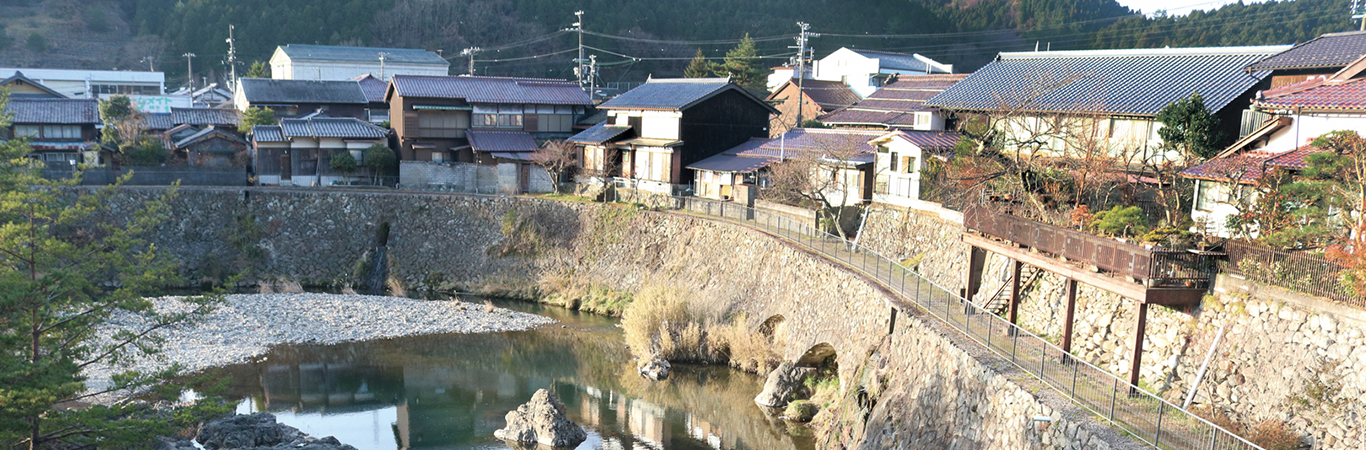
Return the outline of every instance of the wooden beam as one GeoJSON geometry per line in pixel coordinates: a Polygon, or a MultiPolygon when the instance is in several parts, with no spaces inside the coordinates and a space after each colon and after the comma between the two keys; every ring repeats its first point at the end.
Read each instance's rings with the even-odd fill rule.
{"type": "Polygon", "coordinates": [[[1106,275],[1089,271],[1055,259],[1044,254],[1036,253],[1031,253],[1026,249],[1015,248],[1004,242],[1000,242],[965,232],[962,236],[963,241],[969,245],[983,248],[987,250],[1031,265],[1102,289],[1141,302],[1145,301],[1147,288],[1141,284],[1129,282],[1106,275]]]}
{"type": "Polygon", "coordinates": [[[1133,351],[1131,359],[1130,376],[1129,383],[1135,387],[1139,384],[1140,378],[1141,363],[1143,351],[1143,343],[1146,327],[1146,317],[1148,309],[1148,303],[1136,302],[1136,318],[1134,330],[1134,338],[1133,351]]]}
{"type": "Polygon", "coordinates": [[[987,253],[986,249],[976,246],[970,246],[969,251],[969,263],[967,268],[964,298],[971,302],[980,289],[982,281],[982,277],[987,253]]]}
{"type": "Polygon", "coordinates": [[[1013,265],[1011,281],[1012,282],[1008,316],[1010,323],[1018,325],[1018,310],[1021,294],[1021,277],[1023,264],[1020,260],[1016,259],[1011,261],[1013,265]]]}
{"type": "Polygon", "coordinates": [[[1062,350],[1071,353],[1075,309],[1076,303],[1077,281],[1070,278],[1066,280],[1066,289],[1067,301],[1066,310],[1064,318],[1062,342],[1062,350]]]}

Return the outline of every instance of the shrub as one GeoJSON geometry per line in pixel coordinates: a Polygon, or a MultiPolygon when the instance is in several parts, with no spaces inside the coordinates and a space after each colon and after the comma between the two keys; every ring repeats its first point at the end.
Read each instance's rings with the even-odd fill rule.
{"type": "Polygon", "coordinates": [[[1250,427],[1246,436],[1249,440],[1267,450],[1294,450],[1300,448],[1302,443],[1298,434],[1289,429],[1284,422],[1273,420],[1265,420],[1250,427]]]}
{"type": "Polygon", "coordinates": [[[1128,207],[1116,206],[1110,210],[1098,212],[1090,225],[1093,229],[1113,235],[1123,237],[1130,237],[1140,235],[1146,231],[1148,220],[1140,208],[1133,206],[1128,207]]]}
{"type": "Polygon", "coordinates": [[[38,53],[43,53],[47,51],[47,43],[44,36],[36,32],[33,32],[27,38],[26,45],[29,50],[38,53]]]}
{"type": "Polygon", "coordinates": [[[83,15],[83,19],[88,29],[97,33],[102,33],[109,30],[109,22],[106,11],[101,7],[92,5],[84,10],[83,15]]]}
{"type": "Polygon", "coordinates": [[[686,297],[678,290],[665,285],[653,283],[642,288],[622,317],[621,326],[625,331],[626,341],[632,352],[637,358],[646,358],[657,354],[669,360],[688,360],[695,361],[701,359],[703,339],[699,314],[689,308],[686,297]]]}
{"type": "Polygon", "coordinates": [[[1144,234],[1141,238],[1142,241],[1159,243],[1169,248],[1178,249],[1190,248],[1193,243],[1194,233],[1187,230],[1179,228],[1175,226],[1168,225],[1153,229],[1144,234]]]}
{"type": "Polygon", "coordinates": [[[397,158],[392,150],[383,144],[375,144],[363,150],[361,166],[373,168],[377,176],[390,176],[396,171],[398,163],[397,158]]]}
{"type": "Polygon", "coordinates": [[[167,158],[167,152],[160,140],[148,137],[145,137],[136,141],[124,144],[120,149],[129,165],[136,166],[157,166],[163,163],[167,158]]]}
{"type": "Polygon", "coordinates": [[[783,415],[789,420],[800,422],[810,422],[819,410],[818,406],[807,400],[796,400],[788,403],[783,415]]]}
{"type": "Polygon", "coordinates": [[[345,173],[349,173],[355,171],[357,167],[357,162],[350,152],[342,150],[332,155],[329,162],[329,167],[333,170],[345,173]]]}

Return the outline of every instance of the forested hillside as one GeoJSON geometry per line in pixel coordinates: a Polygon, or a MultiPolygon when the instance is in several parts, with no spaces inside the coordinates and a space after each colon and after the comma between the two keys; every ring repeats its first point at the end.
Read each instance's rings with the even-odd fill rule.
{"type": "Polygon", "coordinates": [[[801,20],[823,35],[812,41],[818,57],[842,46],[921,53],[968,71],[980,66],[1000,51],[1022,51],[1040,48],[1062,49],[1281,44],[1304,41],[1323,33],[1353,29],[1346,15],[1347,2],[1340,0],[1296,0],[1247,5],[1236,4],[1180,17],[1144,17],[1110,0],[399,0],[115,0],[84,2],[73,0],[0,0],[0,6],[15,12],[0,17],[9,37],[0,40],[0,64],[11,65],[34,61],[56,66],[103,68],[131,66],[143,57],[123,48],[104,57],[41,57],[64,49],[25,45],[31,34],[48,34],[47,41],[79,46],[79,42],[142,41],[137,51],[158,53],[153,63],[174,79],[185,75],[184,53],[195,53],[196,75],[221,77],[229,24],[235,25],[240,59],[246,62],[267,60],[275,46],[290,43],[416,47],[438,50],[452,60],[454,73],[464,73],[468,61],[458,53],[466,47],[483,47],[475,62],[479,74],[570,77],[577,35],[563,30],[571,26],[576,9],[584,12],[585,42],[603,64],[603,80],[639,81],[648,75],[677,76],[699,48],[709,57],[720,57],[745,33],[755,38],[765,65],[779,65],[795,52],[787,48],[801,20]],[[90,17],[103,22],[102,32],[92,29],[90,17]]]}

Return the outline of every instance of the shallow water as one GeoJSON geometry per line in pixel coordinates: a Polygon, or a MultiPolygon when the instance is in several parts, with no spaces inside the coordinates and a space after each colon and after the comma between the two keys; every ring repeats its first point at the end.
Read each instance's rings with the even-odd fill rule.
{"type": "Polygon", "coordinates": [[[537,389],[548,388],[564,402],[572,420],[588,429],[589,439],[576,449],[814,449],[806,430],[767,417],[751,400],[762,389],[762,378],[719,367],[677,366],[669,381],[651,383],[636,375],[614,319],[525,303],[497,302],[499,306],[549,316],[562,323],[529,331],[464,335],[437,335],[322,346],[283,346],[257,361],[222,369],[233,377],[226,397],[242,399],[238,412],[269,411],[281,421],[314,436],[332,436],[361,450],[422,449],[508,449],[492,432],[505,425],[505,414],[528,400],[537,389]]]}

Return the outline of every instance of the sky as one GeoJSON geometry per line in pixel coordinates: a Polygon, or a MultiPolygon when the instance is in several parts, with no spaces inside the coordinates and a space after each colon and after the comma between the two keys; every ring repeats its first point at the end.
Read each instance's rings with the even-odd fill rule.
{"type": "MultiPolygon", "coordinates": [[[[1223,5],[1237,2],[1239,0],[1116,0],[1122,5],[1139,10],[1146,14],[1150,14],[1160,10],[1165,10],[1172,15],[1183,15],[1194,9],[1211,10],[1223,5]]],[[[1266,0],[1242,0],[1246,3],[1258,3],[1266,0]]]]}

